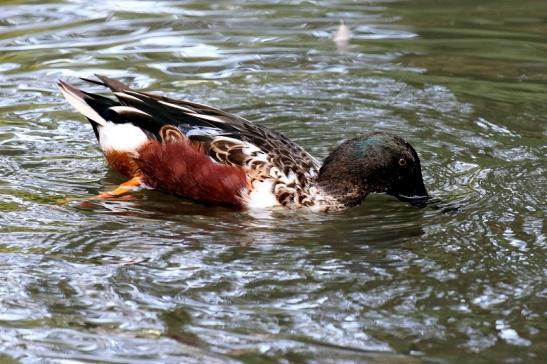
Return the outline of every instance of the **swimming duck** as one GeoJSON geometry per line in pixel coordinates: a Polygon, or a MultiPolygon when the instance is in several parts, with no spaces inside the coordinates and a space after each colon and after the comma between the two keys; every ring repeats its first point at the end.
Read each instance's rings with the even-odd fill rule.
{"type": "Polygon", "coordinates": [[[113,191],[100,194],[99,198],[115,197],[140,188],[155,189],[207,204],[229,206],[242,209],[281,206],[289,208],[306,208],[318,211],[332,211],[357,206],[370,193],[385,193],[414,204],[423,204],[429,197],[423,182],[419,157],[413,147],[400,137],[384,132],[371,132],[344,142],[334,149],[322,164],[297,144],[280,133],[252,123],[242,118],[209,106],[133,90],[125,84],[101,75],[96,75],[98,80],[82,78],[86,81],[108,87],[116,99],[83,91],[63,81],[58,84],[63,95],[70,104],[88,119],[109,165],[115,170],[130,179],[113,191]]]}

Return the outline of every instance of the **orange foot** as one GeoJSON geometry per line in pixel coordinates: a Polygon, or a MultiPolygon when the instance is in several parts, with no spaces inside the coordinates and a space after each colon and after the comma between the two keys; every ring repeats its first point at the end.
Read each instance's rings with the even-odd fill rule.
{"type": "Polygon", "coordinates": [[[100,193],[99,195],[91,197],[90,200],[99,199],[107,199],[111,198],[118,197],[129,192],[135,191],[141,188],[143,185],[142,181],[140,177],[133,177],[133,178],[121,184],[115,189],[112,191],[100,193]]]}

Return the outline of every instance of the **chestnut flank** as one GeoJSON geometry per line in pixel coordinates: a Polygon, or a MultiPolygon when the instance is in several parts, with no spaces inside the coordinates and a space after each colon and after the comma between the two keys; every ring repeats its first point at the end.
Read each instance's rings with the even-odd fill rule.
{"type": "Polygon", "coordinates": [[[217,163],[211,160],[209,156],[189,145],[186,140],[180,140],[176,142],[161,143],[157,141],[151,141],[139,149],[139,157],[135,160],[142,175],[143,181],[149,187],[193,200],[215,205],[219,205],[243,208],[244,204],[242,193],[246,193],[247,179],[245,171],[240,167],[226,165],[217,163]]]}

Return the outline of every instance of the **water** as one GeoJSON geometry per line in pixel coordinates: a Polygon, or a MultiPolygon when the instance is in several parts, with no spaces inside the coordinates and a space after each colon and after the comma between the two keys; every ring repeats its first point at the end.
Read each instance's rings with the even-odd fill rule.
{"type": "Polygon", "coordinates": [[[545,218],[545,146],[547,103],[547,2],[530,0],[511,1],[344,1],[214,2],[192,1],[13,1],[0,4],[0,278],[0,361],[30,363],[244,362],[249,363],[306,362],[339,363],[542,363],[547,355],[547,250],[545,218]],[[205,207],[152,191],[138,192],[133,199],[88,204],[62,203],[65,198],[81,199],[113,188],[124,180],[106,167],[88,123],[68,106],[54,85],[59,78],[81,85],[76,77],[101,73],[130,82],[136,88],[211,104],[285,133],[321,159],[341,140],[372,130],[388,130],[406,137],[421,154],[426,186],[443,204],[444,209],[410,207],[386,196],[370,196],[361,207],[334,214],[315,214],[299,211],[243,212],[205,207]],[[330,38],[342,18],[354,35],[347,47],[337,48],[330,38]]]}

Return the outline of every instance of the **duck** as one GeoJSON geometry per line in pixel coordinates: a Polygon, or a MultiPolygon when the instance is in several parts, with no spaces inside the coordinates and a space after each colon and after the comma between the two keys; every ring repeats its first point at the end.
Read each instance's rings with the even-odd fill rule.
{"type": "Polygon", "coordinates": [[[420,160],[414,148],[401,137],[385,131],[372,131],[341,142],[321,163],[296,143],[281,133],[211,106],[135,90],[121,82],[103,75],[95,75],[96,79],[80,78],[84,81],[107,88],[113,95],[109,97],[84,91],[62,80],[57,84],[65,99],[88,120],[109,166],[128,180],[112,191],[100,193],[96,198],[105,199],[115,198],[142,189],[153,189],[210,206],[223,206],[238,209],[271,208],[279,207],[327,212],[359,206],[370,193],[385,193],[410,204],[422,206],[430,199],[424,184],[420,160]]]}

